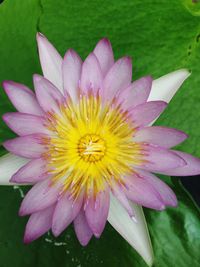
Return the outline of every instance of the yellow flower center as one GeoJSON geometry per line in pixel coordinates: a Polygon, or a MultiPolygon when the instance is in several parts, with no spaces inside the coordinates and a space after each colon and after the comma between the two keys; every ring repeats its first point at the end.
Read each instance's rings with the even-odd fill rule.
{"type": "Polygon", "coordinates": [[[123,111],[120,105],[113,103],[102,104],[100,97],[88,96],[83,96],[76,104],[69,101],[60,107],[60,114],[48,114],[47,124],[48,128],[52,133],[48,146],[48,152],[44,154],[49,166],[49,170],[53,175],[53,181],[63,180],[63,190],[70,190],[73,195],[77,196],[83,189],[88,194],[96,194],[105,188],[106,184],[111,187],[116,183],[123,184],[126,175],[133,171],[133,166],[141,163],[142,159],[141,148],[139,144],[133,142],[133,137],[135,129],[127,111],[123,111]]]}
{"type": "Polygon", "coordinates": [[[84,161],[89,162],[95,162],[101,160],[102,158],[105,154],[106,146],[105,142],[99,135],[93,134],[87,134],[81,138],[78,144],[78,152],[80,156],[84,161]]]}

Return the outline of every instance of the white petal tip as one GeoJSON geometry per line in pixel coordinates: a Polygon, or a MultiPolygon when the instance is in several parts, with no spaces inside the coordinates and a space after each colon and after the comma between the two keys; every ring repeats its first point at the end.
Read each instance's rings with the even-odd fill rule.
{"type": "Polygon", "coordinates": [[[17,185],[17,183],[12,183],[14,182],[10,180],[14,173],[25,164],[29,161],[28,160],[8,153],[9,154],[3,155],[5,156],[0,157],[0,185],[17,185]]]}
{"type": "Polygon", "coordinates": [[[154,262],[154,258],[152,258],[154,257],[150,258],[145,261],[148,266],[151,267],[152,266],[154,262]]]}
{"type": "Polygon", "coordinates": [[[191,74],[191,73],[189,70],[185,69],[180,69],[165,75],[153,81],[152,87],[150,95],[148,99],[148,101],[158,100],[162,100],[167,102],[168,104],[172,98],[183,83],[191,74]]]}
{"type": "Polygon", "coordinates": [[[141,256],[147,264],[148,266],[152,266],[154,257],[153,256],[153,252],[149,235],[144,215],[141,207],[138,206],[132,203],[133,204],[131,204],[133,208],[135,213],[135,217],[137,218],[137,223],[133,220],[132,219],[127,212],[123,207],[119,201],[114,197],[113,197],[111,193],[111,197],[110,208],[108,218],[109,223],[119,232],[122,236],[141,256]]]}
{"type": "Polygon", "coordinates": [[[172,74],[176,75],[176,77],[180,79],[181,85],[192,73],[190,70],[186,69],[179,69],[181,70],[177,70],[169,74],[169,75],[173,75],[172,74]]]}
{"type": "Polygon", "coordinates": [[[46,38],[42,33],[38,32],[37,31],[36,38],[37,40],[46,38]]]}
{"type": "Polygon", "coordinates": [[[142,253],[139,253],[140,255],[149,267],[151,267],[153,265],[154,261],[154,256],[152,251],[150,254],[146,254],[146,255],[142,253]]]}

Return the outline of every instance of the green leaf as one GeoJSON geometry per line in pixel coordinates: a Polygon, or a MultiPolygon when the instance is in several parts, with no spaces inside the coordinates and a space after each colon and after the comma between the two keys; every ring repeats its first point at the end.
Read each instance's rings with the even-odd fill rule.
{"type": "MultiPolygon", "coordinates": [[[[200,127],[199,123],[200,81],[200,19],[199,4],[188,0],[155,1],[151,0],[103,1],[62,0],[58,1],[48,0],[24,0],[18,1],[6,0],[0,6],[0,36],[1,40],[0,51],[0,81],[8,79],[24,83],[32,88],[32,73],[41,73],[37,52],[35,37],[36,31],[41,31],[49,38],[63,55],[68,48],[72,47],[78,51],[83,58],[90,52],[101,37],[107,36],[112,42],[116,58],[125,55],[131,55],[134,60],[133,71],[135,79],[144,75],[151,74],[156,78],[176,69],[186,67],[192,70],[192,74],[171,102],[165,113],[161,116],[157,124],[178,128],[189,133],[190,138],[177,148],[200,156],[199,133],[200,127]]],[[[93,239],[86,249],[80,246],[71,227],[60,237],[55,239],[49,234],[29,246],[22,244],[23,231],[27,218],[18,218],[17,214],[21,199],[19,188],[1,187],[0,192],[0,241],[0,250],[1,266],[10,267],[32,266],[43,267],[47,266],[84,267],[95,266],[116,267],[127,266],[141,267],[146,265],[140,257],[119,235],[109,224],[99,240],[93,239]]],[[[176,266],[181,267],[190,266],[197,267],[200,263],[199,247],[200,243],[200,232],[199,211],[191,199],[178,182],[178,177],[171,184],[178,197],[179,207],[160,212],[145,209],[145,213],[149,227],[155,254],[155,267],[176,266]]],[[[0,114],[14,110],[1,89],[0,114]]],[[[15,135],[0,121],[0,142],[15,135]]],[[[0,154],[6,153],[2,147],[0,154]]]]}

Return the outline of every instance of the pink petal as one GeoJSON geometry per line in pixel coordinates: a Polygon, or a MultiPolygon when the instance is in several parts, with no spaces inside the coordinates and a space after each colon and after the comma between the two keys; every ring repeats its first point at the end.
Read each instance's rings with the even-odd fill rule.
{"type": "Polygon", "coordinates": [[[9,127],[10,128],[16,133],[21,136],[37,133],[44,133],[48,134],[49,132],[47,128],[45,126],[45,120],[43,117],[29,114],[25,113],[15,112],[11,112],[3,115],[3,119],[9,127]]]}
{"type": "Polygon", "coordinates": [[[171,151],[164,148],[148,144],[144,144],[143,146],[142,144],[143,154],[143,159],[144,161],[139,168],[147,170],[154,172],[158,172],[183,166],[187,163],[182,158],[175,153],[171,151]]]}
{"type": "Polygon", "coordinates": [[[44,77],[54,84],[61,92],[63,91],[62,76],[62,61],[63,61],[61,57],[57,51],[44,35],[38,32],[37,36],[37,40],[39,53],[40,61],[44,77]]]}
{"type": "Polygon", "coordinates": [[[24,243],[29,243],[35,240],[44,234],[51,228],[52,218],[55,207],[54,205],[42,210],[37,212],[31,215],[26,226],[26,228],[24,238],[24,243]]]}
{"type": "Polygon", "coordinates": [[[41,158],[37,159],[32,160],[18,170],[12,177],[10,181],[16,183],[22,183],[22,184],[26,183],[30,183],[32,184],[43,180],[50,176],[47,171],[47,162],[41,158]]]}
{"type": "Polygon", "coordinates": [[[84,62],[82,66],[81,78],[80,85],[82,91],[86,93],[88,93],[91,89],[95,94],[101,88],[102,84],[102,74],[100,66],[98,61],[96,57],[93,53],[90,53],[84,62]]]}
{"type": "Polygon", "coordinates": [[[133,108],[138,105],[142,104],[146,102],[150,93],[152,82],[152,78],[149,76],[145,76],[147,77],[140,78],[140,79],[135,81],[129,86],[124,90],[120,91],[119,96],[119,101],[122,102],[122,108],[125,110],[132,108],[133,108]]]}
{"type": "Polygon", "coordinates": [[[43,140],[47,138],[48,137],[40,134],[31,134],[33,135],[29,135],[8,140],[3,143],[3,145],[7,150],[16,155],[21,156],[27,158],[39,158],[47,149],[43,143],[43,140]]]}
{"type": "Polygon", "coordinates": [[[4,81],[3,84],[4,89],[10,100],[15,107],[19,112],[37,115],[43,115],[44,113],[40,106],[39,105],[33,92],[27,87],[21,84],[10,81],[4,81]]]}
{"type": "Polygon", "coordinates": [[[105,38],[102,38],[97,44],[93,52],[96,56],[100,64],[101,69],[102,71],[104,77],[114,63],[114,58],[111,44],[109,40],[105,38]]]}
{"type": "Polygon", "coordinates": [[[166,148],[170,148],[184,141],[188,136],[183,132],[182,131],[171,128],[169,128],[158,126],[154,126],[150,127],[147,127],[143,128],[135,133],[134,137],[134,141],[137,142],[143,142],[152,143],[166,148]]]}
{"type": "Polygon", "coordinates": [[[162,101],[150,101],[139,105],[134,108],[130,112],[131,117],[134,123],[135,127],[141,127],[145,126],[149,124],[161,114],[166,107],[167,105],[168,104],[162,101]]]}
{"type": "Polygon", "coordinates": [[[81,74],[81,71],[82,61],[78,54],[73,50],[71,49],[69,49],[65,55],[63,63],[63,74],[64,90],[69,93],[73,101],[77,101],[78,97],[79,89],[79,82],[81,74]]]}
{"type": "Polygon", "coordinates": [[[108,215],[110,200],[109,196],[109,192],[107,189],[97,194],[96,199],[95,199],[92,197],[88,198],[87,205],[86,203],[85,213],[87,220],[88,224],[96,237],[100,237],[101,233],[102,233],[105,226],[108,215]]]}
{"type": "Polygon", "coordinates": [[[130,205],[130,204],[125,193],[124,194],[124,189],[121,185],[121,188],[119,185],[115,184],[112,188],[112,192],[115,197],[119,200],[121,204],[126,210],[131,217],[134,217],[134,212],[131,206],[130,205]]]}
{"type": "Polygon", "coordinates": [[[34,84],[35,88],[36,96],[40,105],[43,109],[45,112],[49,112],[58,113],[60,112],[59,106],[63,103],[64,103],[64,98],[58,89],[51,83],[46,79],[39,75],[34,75],[34,84]]]}
{"type": "Polygon", "coordinates": [[[125,180],[127,188],[126,193],[127,197],[132,201],[142,206],[158,210],[162,210],[166,207],[165,206],[158,192],[149,184],[143,179],[133,175],[134,176],[125,177],[124,182],[125,180]]]}
{"type": "Polygon", "coordinates": [[[56,183],[53,184],[50,179],[46,179],[46,180],[40,182],[33,186],[29,192],[26,195],[21,204],[21,206],[19,212],[19,216],[23,216],[40,211],[52,205],[57,201],[61,185],[60,183],[54,184],[56,183]]]}
{"type": "Polygon", "coordinates": [[[192,155],[182,152],[173,150],[173,154],[174,153],[184,159],[186,163],[184,166],[173,169],[166,170],[161,172],[163,174],[174,176],[186,176],[199,175],[200,173],[200,159],[192,156],[192,155]]]}
{"type": "Polygon", "coordinates": [[[53,216],[52,229],[54,236],[57,236],[61,234],[74,219],[76,217],[80,210],[82,206],[83,197],[82,195],[75,200],[71,197],[70,199],[70,196],[68,192],[60,198],[56,206],[55,211],[53,216]]]}
{"type": "Polygon", "coordinates": [[[82,210],[81,210],[78,215],[75,219],[74,222],[74,227],[76,235],[78,239],[82,246],[86,246],[90,240],[93,234],[87,222],[84,211],[82,210]]]}
{"type": "Polygon", "coordinates": [[[140,178],[144,179],[146,182],[146,183],[151,185],[159,194],[163,203],[168,206],[177,206],[177,200],[176,196],[169,186],[160,179],[154,175],[148,172],[146,172],[142,170],[136,170],[136,171],[140,178]]]}
{"type": "Polygon", "coordinates": [[[111,68],[105,77],[104,81],[103,82],[103,86],[102,95],[105,100],[111,100],[115,95],[118,91],[123,89],[130,85],[132,77],[132,66],[131,59],[128,57],[124,57],[120,59],[116,61],[116,62],[111,68]]]}

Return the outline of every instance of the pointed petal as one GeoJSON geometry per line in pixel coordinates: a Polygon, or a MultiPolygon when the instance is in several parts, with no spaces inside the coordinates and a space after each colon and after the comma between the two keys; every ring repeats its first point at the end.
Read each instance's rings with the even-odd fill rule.
{"type": "Polygon", "coordinates": [[[37,40],[39,53],[40,61],[44,77],[54,84],[61,92],[63,91],[62,76],[62,61],[63,61],[61,57],[57,51],[44,35],[40,34],[42,33],[37,33],[37,40]]]}
{"type": "Polygon", "coordinates": [[[173,169],[166,170],[161,172],[160,173],[172,176],[186,176],[199,175],[200,173],[200,159],[192,156],[192,155],[182,152],[173,150],[174,151],[172,152],[183,158],[186,163],[186,165],[185,166],[173,169]]]}
{"type": "Polygon", "coordinates": [[[145,126],[149,124],[163,112],[167,105],[165,102],[161,101],[150,101],[139,105],[134,108],[130,112],[131,117],[134,123],[135,127],[141,127],[145,126]]]}
{"type": "Polygon", "coordinates": [[[7,150],[16,155],[27,158],[37,158],[41,157],[42,153],[44,153],[46,150],[47,149],[44,144],[42,144],[44,139],[46,139],[49,137],[39,134],[31,134],[33,135],[28,135],[20,137],[17,137],[13,139],[8,140],[3,143],[3,145],[7,150]]]}
{"type": "Polygon", "coordinates": [[[135,203],[145,207],[158,210],[162,210],[166,208],[159,194],[153,187],[150,183],[148,183],[143,179],[138,176],[134,175],[131,176],[125,177],[126,186],[127,190],[126,189],[126,194],[128,198],[129,199],[135,203]]]}
{"type": "Polygon", "coordinates": [[[132,76],[132,66],[131,59],[128,57],[123,57],[115,62],[115,63],[111,68],[105,77],[105,78],[103,82],[103,87],[102,94],[104,99],[107,100],[111,100],[119,90],[122,90],[129,86],[131,82],[132,76]]]}
{"type": "Polygon", "coordinates": [[[43,115],[44,113],[38,103],[34,93],[27,87],[21,84],[16,83],[11,81],[4,81],[3,84],[4,89],[10,100],[15,107],[19,112],[37,115],[43,115]]]}
{"type": "Polygon", "coordinates": [[[13,174],[20,168],[28,162],[28,160],[24,158],[13,155],[9,153],[1,157],[0,158],[0,185],[13,185],[13,183],[9,182],[13,174]]]}
{"type": "Polygon", "coordinates": [[[83,208],[79,213],[77,217],[75,218],[74,223],[74,227],[76,235],[79,241],[82,246],[86,246],[90,240],[93,234],[92,231],[89,226],[86,219],[85,214],[83,210],[83,208]]]}
{"type": "Polygon", "coordinates": [[[33,184],[37,182],[41,181],[49,177],[51,177],[50,176],[47,171],[47,165],[46,161],[41,158],[37,159],[35,159],[30,161],[19,169],[18,170],[12,177],[10,181],[14,183],[25,184],[33,184]]]}
{"type": "Polygon", "coordinates": [[[190,75],[189,71],[186,69],[182,69],[178,70],[163,76],[153,81],[152,88],[148,101],[162,100],[168,103],[169,103],[172,98],[183,83],[190,75]]]}
{"type": "Polygon", "coordinates": [[[91,90],[95,93],[101,88],[102,84],[102,74],[100,66],[96,56],[92,53],[88,55],[82,66],[81,78],[80,85],[82,91],[86,93],[91,90]]]}
{"type": "Polygon", "coordinates": [[[183,132],[182,131],[171,128],[164,127],[160,126],[153,126],[151,127],[147,127],[143,128],[135,133],[134,137],[134,141],[137,142],[145,142],[150,143],[167,148],[170,148],[177,145],[185,140],[188,136],[183,132]]]}
{"type": "Polygon", "coordinates": [[[71,197],[70,199],[70,196],[68,192],[60,198],[56,206],[55,211],[53,216],[52,227],[52,231],[55,237],[61,234],[74,219],[76,217],[80,210],[82,206],[83,197],[82,195],[78,198],[75,200],[71,197]]]}
{"type": "Polygon", "coordinates": [[[52,218],[55,207],[54,205],[52,206],[47,208],[41,211],[36,212],[31,215],[26,226],[24,238],[24,243],[29,243],[35,240],[47,232],[51,228],[52,218]]]}
{"type": "Polygon", "coordinates": [[[142,180],[143,178],[146,183],[151,185],[159,194],[163,203],[168,206],[173,206],[173,207],[177,206],[177,200],[176,196],[170,187],[160,179],[154,175],[148,172],[141,170],[136,170],[137,173],[142,180]]]}
{"type": "Polygon", "coordinates": [[[116,184],[112,187],[112,192],[115,197],[119,200],[123,207],[127,210],[128,214],[132,217],[134,217],[134,212],[131,206],[130,207],[130,203],[125,193],[124,194],[125,189],[121,187],[116,184]]]}
{"type": "Polygon", "coordinates": [[[65,55],[64,58],[62,70],[63,70],[63,74],[64,90],[71,96],[72,100],[76,102],[78,99],[79,88],[79,84],[81,73],[82,60],[81,59],[77,53],[74,50],[70,49],[69,49],[65,55]]]}
{"type": "Polygon", "coordinates": [[[29,114],[25,113],[15,112],[11,112],[3,115],[3,120],[5,121],[9,128],[10,128],[16,133],[21,136],[37,133],[44,133],[48,134],[49,132],[47,128],[45,126],[45,120],[43,117],[29,114]]]}
{"type": "Polygon", "coordinates": [[[149,76],[145,76],[147,77],[143,77],[138,80],[134,81],[129,87],[124,90],[120,91],[119,98],[120,102],[122,102],[122,108],[125,110],[136,107],[138,105],[142,104],[146,102],[149,96],[151,90],[152,82],[152,78],[149,76]]]}
{"type": "Polygon", "coordinates": [[[110,200],[109,197],[109,192],[106,188],[104,191],[99,192],[95,199],[91,198],[89,198],[85,209],[85,213],[87,220],[88,224],[96,237],[100,237],[100,236],[104,229],[107,219],[109,207],[110,200]]]}
{"type": "Polygon", "coordinates": [[[108,218],[109,223],[118,231],[121,235],[142,257],[149,266],[151,266],[153,262],[153,253],[150,239],[145,219],[142,209],[142,208],[134,204],[131,205],[133,206],[136,216],[137,222],[134,221],[123,207],[118,200],[111,195],[110,208],[108,218]]]}
{"type": "Polygon", "coordinates": [[[186,163],[182,157],[181,157],[172,151],[169,150],[164,148],[148,144],[144,144],[143,146],[142,144],[143,152],[143,157],[144,163],[140,164],[142,165],[137,168],[143,169],[154,172],[159,172],[165,170],[171,169],[184,166],[186,163]]]}
{"type": "Polygon", "coordinates": [[[54,184],[53,185],[50,179],[46,179],[46,180],[40,182],[33,186],[29,192],[26,195],[21,204],[20,211],[19,209],[19,214],[20,216],[24,216],[33,213],[43,210],[52,205],[57,201],[61,185],[60,183],[54,184]]]}
{"type": "Polygon", "coordinates": [[[60,110],[59,107],[63,102],[64,104],[64,98],[58,89],[51,83],[46,79],[39,75],[34,75],[33,81],[34,79],[34,84],[36,95],[36,96],[41,107],[42,107],[45,112],[48,112],[59,113],[60,110]]]}
{"type": "Polygon", "coordinates": [[[102,38],[97,44],[93,52],[96,56],[100,64],[101,69],[102,71],[104,77],[114,63],[114,58],[111,44],[109,40],[105,38],[102,38]]]}

